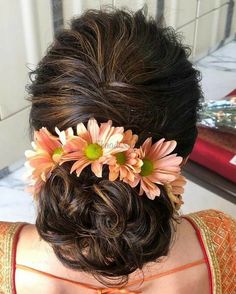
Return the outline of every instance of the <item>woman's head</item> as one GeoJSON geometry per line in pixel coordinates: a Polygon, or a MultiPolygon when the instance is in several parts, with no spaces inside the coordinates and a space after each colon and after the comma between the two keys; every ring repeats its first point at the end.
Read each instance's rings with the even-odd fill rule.
{"type": "MultiPolygon", "coordinates": [[[[71,21],[71,27],[58,33],[45,55],[31,75],[36,75],[28,88],[31,95],[32,106],[30,116],[31,132],[44,126],[54,135],[56,125],[60,130],[72,127],[75,132],[78,122],[87,123],[90,117],[95,117],[98,122],[105,122],[111,119],[114,126],[123,126],[125,130],[130,128],[138,137],[137,146],[141,145],[147,137],[152,137],[154,142],[164,137],[168,140],[177,140],[177,146],[174,152],[183,157],[188,156],[193,147],[197,133],[196,125],[202,94],[199,84],[200,75],[188,59],[190,52],[189,48],[182,45],[181,40],[173,29],[160,26],[152,19],[147,19],[141,9],[135,13],[117,9],[112,11],[100,10],[89,10],[71,21]]],[[[112,278],[126,276],[150,261],[154,261],[167,254],[172,236],[172,222],[174,213],[170,202],[161,186],[161,195],[154,200],[138,196],[138,190],[118,180],[108,181],[108,170],[104,168],[102,179],[94,176],[89,166],[84,169],[79,177],[70,172],[71,164],[67,162],[56,168],[41,190],[38,196],[38,213],[36,224],[40,236],[46,241],[50,243],[61,262],[68,267],[89,272],[97,276],[112,278]]]]}

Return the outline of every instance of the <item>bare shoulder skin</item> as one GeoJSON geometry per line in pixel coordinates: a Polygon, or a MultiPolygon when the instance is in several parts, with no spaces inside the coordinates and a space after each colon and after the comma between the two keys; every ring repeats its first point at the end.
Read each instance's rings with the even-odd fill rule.
{"type": "MultiPolygon", "coordinates": [[[[16,263],[26,265],[51,274],[72,280],[97,286],[98,287],[105,287],[90,275],[82,272],[77,272],[63,266],[57,258],[49,244],[40,239],[36,229],[34,225],[27,225],[21,231],[17,247],[16,263]]],[[[183,218],[182,222],[176,226],[176,234],[168,256],[163,258],[160,263],[149,263],[144,269],[145,276],[149,276],[155,274],[160,273],[203,258],[203,254],[195,232],[191,225],[183,218]]],[[[158,279],[150,281],[144,282],[141,288],[143,294],[156,294],[156,289],[163,294],[171,294],[176,293],[187,294],[191,288],[191,294],[209,294],[209,286],[208,273],[206,264],[202,264],[158,279]]],[[[71,284],[65,281],[54,279],[44,276],[19,269],[16,269],[16,288],[18,294],[28,294],[32,293],[37,294],[45,292],[53,294],[60,293],[67,294],[71,293],[90,294],[95,291],[82,288],[76,285],[71,284]]],[[[130,275],[130,281],[135,280],[142,277],[140,271],[137,271],[130,275]]],[[[139,289],[135,285],[131,290],[139,289]]]]}

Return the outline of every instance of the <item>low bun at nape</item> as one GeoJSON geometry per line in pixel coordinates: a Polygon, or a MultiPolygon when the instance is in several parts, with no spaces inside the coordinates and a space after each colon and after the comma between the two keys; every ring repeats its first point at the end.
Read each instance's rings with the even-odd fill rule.
{"type": "MultiPolygon", "coordinates": [[[[154,143],[163,138],[176,141],[177,145],[174,151],[178,156],[185,157],[192,151],[197,134],[196,124],[202,96],[199,72],[188,59],[191,49],[182,43],[179,34],[170,27],[164,27],[151,18],[147,18],[141,9],[136,12],[115,8],[114,9],[88,10],[78,17],[73,18],[69,28],[61,30],[55,35],[55,39],[38,65],[30,74],[31,83],[28,88],[32,105],[30,113],[30,133],[32,138],[33,131],[45,127],[51,134],[56,135],[55,126],[60,130],[72,129],[75,135],[78,123],[86,125],[91,117],[95,118],[99,124],[111,120],[113,126],[130,130],[139,137],[135,145],[138,149],[150,136],[154,143]]],[[[73,162],[69,161],[55,167],[50,176],[42,186],[36,198],[37,214],[36,227],[40,237],[51,245],[58,259],[68,268],[89,273],[106,285],[123,284],[135,270],[141,269],[149,262],[159,261],[162,257],[168,254],[174,235],[174,225],[178,218],[163,186],[159,185],[160,195],[153,200],[143,195],[139,196],[139,186],[133,187],[118,179],[109,181],[109,171],[107,165],[103,166],[102,177],[95,176],[91,169],[91,165],[85,166],[78,178],[75,172],[70,173],[73,162]]]]}
{"type": "Polygon", "coordinates": [[[56,168],[41,190],[38,199],[38,213],[36,225],[41,238],[50,244],[59,260],[67,267],[76,270],[80,270],[91,273],[101,282],[109,285],[112,278],[112,286],[116,280],[119,285],[127,282],[128,275],[138,269],[142,269],[147,262],[155,261],[159,257],[167,255],[173,231],[172,221],[173,207],[164,194],[152,200],[138,195],[138,189],[130,187],[127,183],[119,181],[111,181],[107,179],[108,169],[104,167],[102,178],[98,178],[91,172],[90,167],[86,167],[79,178],[73,173],[69,174],[71,163],[66,163],[56,168]]]}

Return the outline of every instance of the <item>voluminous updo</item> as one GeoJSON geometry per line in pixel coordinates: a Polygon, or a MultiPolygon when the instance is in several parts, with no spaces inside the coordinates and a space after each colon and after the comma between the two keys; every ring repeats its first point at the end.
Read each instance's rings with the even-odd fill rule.
{"type": "MultiPolygon", "coordinates": [[[[139,147],[147,137],[153,136],[153,143],[163,137],[167,140],[177,140],[177,146],[174,152],[185,158],[192,150],[197,134],[196,126],[202,93],[199,85],[200,75],[189,60],[190,48],[182,44],[181,37],[170,27],[165,27],[151,18],[147,18],[142,9],[132,12],[122,9],[100,10],[88,10],[78,17],[72,19],[70,28],[59,31],[35,70],[30,72],[31,83],[28,87],[29,99],[32,103],[30,115],[30,132],[45,127],[56,136],[55,126],[62,130],[72,127],[76,133],[76,125],[81,122],[86,125],[90,117],[95,117],[99,123],[112,120],[114,126],[123,126],[125,130],[130,129],[139,136],[136,146],[139,147]]],[[[173,223],[175,216],[172,206],[161,184],[161,195],[153,200],[138,195],[139,187],[132,188],[127,184],[118,180],[108,181],[108,169],[104,166],[102,178],[96,178],[88,165],[78,178],[75,173],[69,174],[72,163],[68,162],[56,168],[41,190],[37,198],[37,207],[38,211],[36,225],[39,235],[51,245],[57,257],[66,267],[90,273],[100,280],[119,278],[119,283],[127,281],[128,275],[151,261],[158,261],[160,257],[167,255],[173,235],[173,223]]]]}

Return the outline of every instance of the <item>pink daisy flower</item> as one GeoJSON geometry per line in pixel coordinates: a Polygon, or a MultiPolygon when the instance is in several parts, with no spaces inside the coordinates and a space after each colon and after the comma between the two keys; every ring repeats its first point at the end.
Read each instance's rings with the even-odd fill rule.
{"type": "Polygon", "coordinates": [[[105,161],[109,155],[124,151],[130,147],[126,144],[120,142],[123,140],[124,127],[114,127],[111,120],[105,123],[101,123],[100,128],[95,118],[90,118],[87,125],[87,130],[83,123],[79,123],[77,126],[77,135],[73,135],[73,130],[67,130],[67,133],[57,130],[65,152],[61,159],[60,164],[62,164],[67,161],[75,160],[75,162],[72,166],[70,173],[74,172],[75,170],[78,177],[82,171],[87,165],[91,164],[91,169],[97,177],[102,177],[102,168],[105,161]]]}
{"type": "Polygon", "coordinates": [[[115,155],[111,155],[109,159],[105,162],[109,165],[109,180],[113,181],[117,179],[120,175],[119,180],[127,179],[127,181],[129,181],[133,182],[135,177],[135,174],[140,172],[141,170],[141,165],[143,164],[142,160],[138,157],[138,154],[133,147],[134,147],[138,139],[138,135],[133,135],[131,130],[126,130],[128,131],[125,131],[122,143],[128,144],[130,148],[122,152],[116,153],[115,155]]]}
{"type": "Polygon", "coordinates": [[[184,190],[183,186],[186,185],[187,182],[185,177],[180,174],[175,180],[168,184],[166,184],[164,185],[167,191],[169,199],[170,199],[173,206],[176,210],[180,210],[179,209],[183,203],[181,194],[185,193],[184,192],[184,190]]]}
{"type": "Polygon", "coordinates": [[[35,188],[32,190],[29,186],[27,190],[32,192],[35,191],[36,193],[51,174],[52,170],[57,166],[63,153],[62,145],[57,137],[53,136],[44,126],[38,131],[34,131],[34,140],[31,144],[34,150],[26,150],[25,153],[27,160],[25,164],[27,166],[30,168],[30,174],[29,178],[34,182],[35,188]]]}
{"type": "Polygon", "coordinates": [[[145,192],[148,198],[153,199],[157,196],[160,196],[160,189],[156,184],[164,185],[165,183],[169,183],[174,181],[179,175],[180,171],[180,166],[179,166],[182,161],[182,157],[173,154],[167,155],[175,149],[177,142],[173,140],[164,142],[164,137],[152,145],[152,138],[148,137],[139,149],[140,158],[142,159],[143,163],[141,167],[141,172],[135,176],[135,180],[132,182],[129,181],[129,183],[133,188],[140,182],[140,188],[139,195],[141,195],[145,192]]]}
{"type": "Polygon", "coordinates": [[[185,177],[184,176],[180,174],[175,180],[170,183],[171,187],[172,193],[177,195],[185,193],[184,192],[184,187],[182,186],[186,185],[187,182],[185,177]]]}

